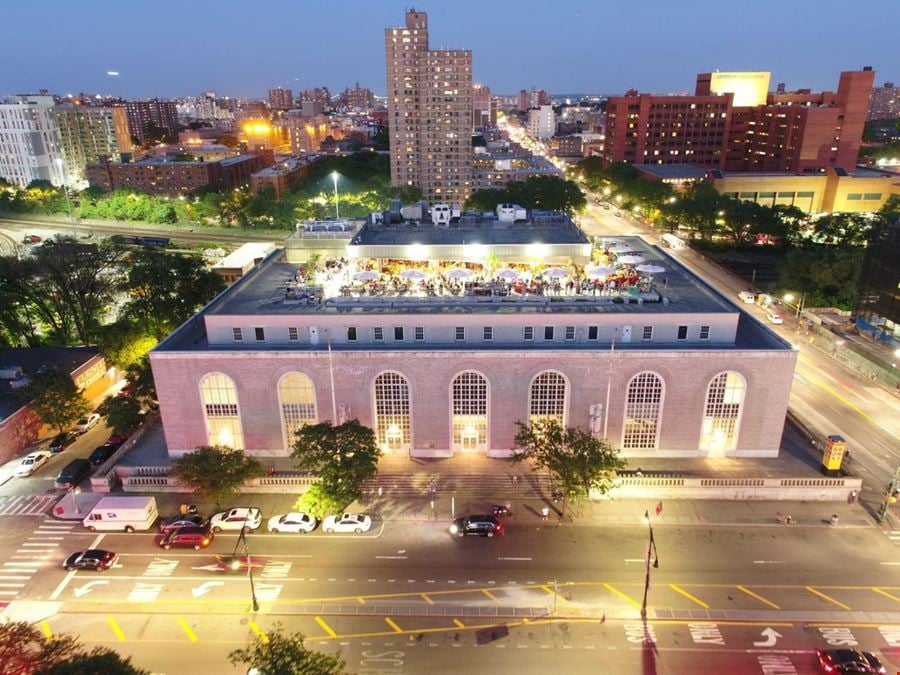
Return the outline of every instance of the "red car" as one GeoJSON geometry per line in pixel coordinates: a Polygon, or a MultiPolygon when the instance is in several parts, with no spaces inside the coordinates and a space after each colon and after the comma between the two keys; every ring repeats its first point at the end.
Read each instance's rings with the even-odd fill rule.
{"type": "Polygon", "coordinates": [[[23,243],[30,244],[35,244],[39,243],[43,240],[40,236],[31,234],[33,235],[26,235],[23,240],[23,243]]]}

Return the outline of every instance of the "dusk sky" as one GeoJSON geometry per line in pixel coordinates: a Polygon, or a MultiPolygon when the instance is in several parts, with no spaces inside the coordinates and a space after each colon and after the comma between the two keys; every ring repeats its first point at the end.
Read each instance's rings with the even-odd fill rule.
{"type": "MultiPolygon", "coordinates": [[[[898,48],[899,0],[869,0],[861,5],[842,0],[717,0],[618,2],[607,0],[434,0],[414,6],[429,15],[431,46],[473,49],[474,79],[503,94],[537,86],[553,93],[620,93],[629,88],[658,93],[691,91],[696,73],[711,70],[771,70],[772,86],[783,81],[790,88],[835,89],[839,72],[871,65],[876,71],[876,84],[900,80],[898,48]]],[[[34,92],[43,87],[55,93],[97,92],[129,97],[194,95],[209,89],[226,95],[263,97],[268,89],[280,84],[297,90],[326,84],[334,94],[357,81],[379,94],[385,93],[384,27],[403,25],[405,4],[380,0],[300,0],[260,2],[221,0],[7,0],[3,3],[4,37],[0,44],[0,94],[34,92]]]]}

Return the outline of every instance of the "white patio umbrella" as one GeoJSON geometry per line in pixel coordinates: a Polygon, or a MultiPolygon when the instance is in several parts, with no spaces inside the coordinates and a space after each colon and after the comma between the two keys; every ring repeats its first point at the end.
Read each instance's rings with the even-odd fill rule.
{"type": "Polygon", "coordinates": [[[353,279],[357,281],[371,281],[377,279],[380,275],[376,272],[372,271],[361,271],[363,272],[358,272],[353,275],[353,279]]]}
{"type": "Polygon", "coordinates": [[[566,277],[569,274],[567,270],[560,268],[552,268],[544,271],[543,274],[553,279],[558,279],[566,277]]]}
{"type": "Polygon", "coordinates": [[[617,242],[606,247],[606,251],[607,250],[613,253],[625,253],[633,250],[633,247],[621,242],[617,242]]]}
{"type": "Polygon", "coordinates": [[[637,271],[648,274],[657,274],[665,272],[666,270],[665,268],[659,265],[653,264],[641,264],[636,267],[637,271]]]}
{"type": "Polygon", "coordinates": [[[615,269],[610,267],[605,267],[599,266],[597,267],[588,267],[585,271],[587,275],[592,278],[604,278],[614,273],[615,273],[615,269]]]}
{"type": "Polygon", "coordinates": [[[626,265],[634,265],[639,264],[644,262],[643,256],[637,255],[621,255],[616,258],[616,263],[626,265]]]}
{"type": "Polygon", "coordinates": [[[405,270],[399,274],[403,279],[419,281],[426,279],[428,275],[420,270],[414,269],[405,270]]]}
{"type": "Polygon", "coordinates": [[[456,268],[448,271],[444,273],[445,276],[452,279],[459,280],[468,279],[474,276],[472,271],[468,269],[464,268],[456,268]]]}
{"type": "Polygon", "coordinates": [[[497,272],[494,276],[510,281],[518,279],[521,275],[516,271],[510,268],[506,268],[497,272]]]}

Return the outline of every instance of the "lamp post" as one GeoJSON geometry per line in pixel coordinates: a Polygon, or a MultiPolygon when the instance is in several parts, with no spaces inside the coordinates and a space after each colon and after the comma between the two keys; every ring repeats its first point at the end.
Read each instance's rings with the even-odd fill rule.
{"type": "Polygon", "coordinates": [[[81,513],[78,501],[78,496],[80,492],[80,488],[74,485],[71,490],[76,515],[81,515],[81,513]]]}
{"type": "Polygon", "coordinates": [[[72,210],[71,203],[68,191],[68,174],[66,165],[64,159],[59,157],[54,159],[54,161],[60,168],[63,178],[63,188],[67,207],[67,211],[72,229],[72,235],[73,239],[77,239],[75,225],[75,221],[72,210]]]}
{"type": "Polygon", "coordinates": [[[645,511],[644,520],[647,524],[649,529],[649,538],[646,557],[646,571],[643,598],[641,609],[641,617],[646,619],[647,609],[647,604],[648,592],[650,584],[651,564],[651,551],[654,558],[652,568],[658,568],[659,564],[658,555],[655,542],[651,523],[650,522],[649,511],[645,511]]]}
{"type": "Polygon", "coordinates": [[[334,171],[331,174],[334,185],[335,204],[336,214],[336,219],[340,219],[339,212],[339,206],[338,183],[338,172],[334,171]]]}
{"type": "MultiPolygon", "coordinates": [[[[796,317],[799,325],[799,321],[805,301],[805,292],[802,292],[798,303],[796,306],[796,317]]],[[[783,300],[790,306],[790,303],[794,300],[794,296],[792,293],[788,293],[783,296],[783,300]]]]}
{"type": "Polygon", "coordinates": [[[252,611],[257,612],[259,611],[259,606],[256,594],[255,593],[255,587],[253,577],[253,562],[249,552],[245,531],[242,527],[235,549],[236,553],[238,545],[242,542],[248,570],[248,576],[250,584],[251,596],[251,601],[252,611]]]}

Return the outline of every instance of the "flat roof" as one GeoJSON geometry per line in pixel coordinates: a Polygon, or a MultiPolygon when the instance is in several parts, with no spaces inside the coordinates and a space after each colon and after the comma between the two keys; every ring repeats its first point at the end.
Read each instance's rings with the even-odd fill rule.
{"type": "MultiPolygon", "coordinates": [[[[41,367],[55,367],[70,374],[100,353],[97,347],[36,347],[34,348],[0,348],[0,368],[21,367],[25,376],[34,375],[41,367]]],[[[10,380],[0,380],[0,420],[5,419],[24,405],[10,385],[10,380]]]]}
{"type": "Polygon", "coordinates": [[[243,267],[248,263],[258,258],[263,258],[271,252],[276,246],[275,242],[249,242],[244,244],[221,260],[214,265],[213,269],[220,268],[243,267]]]}

